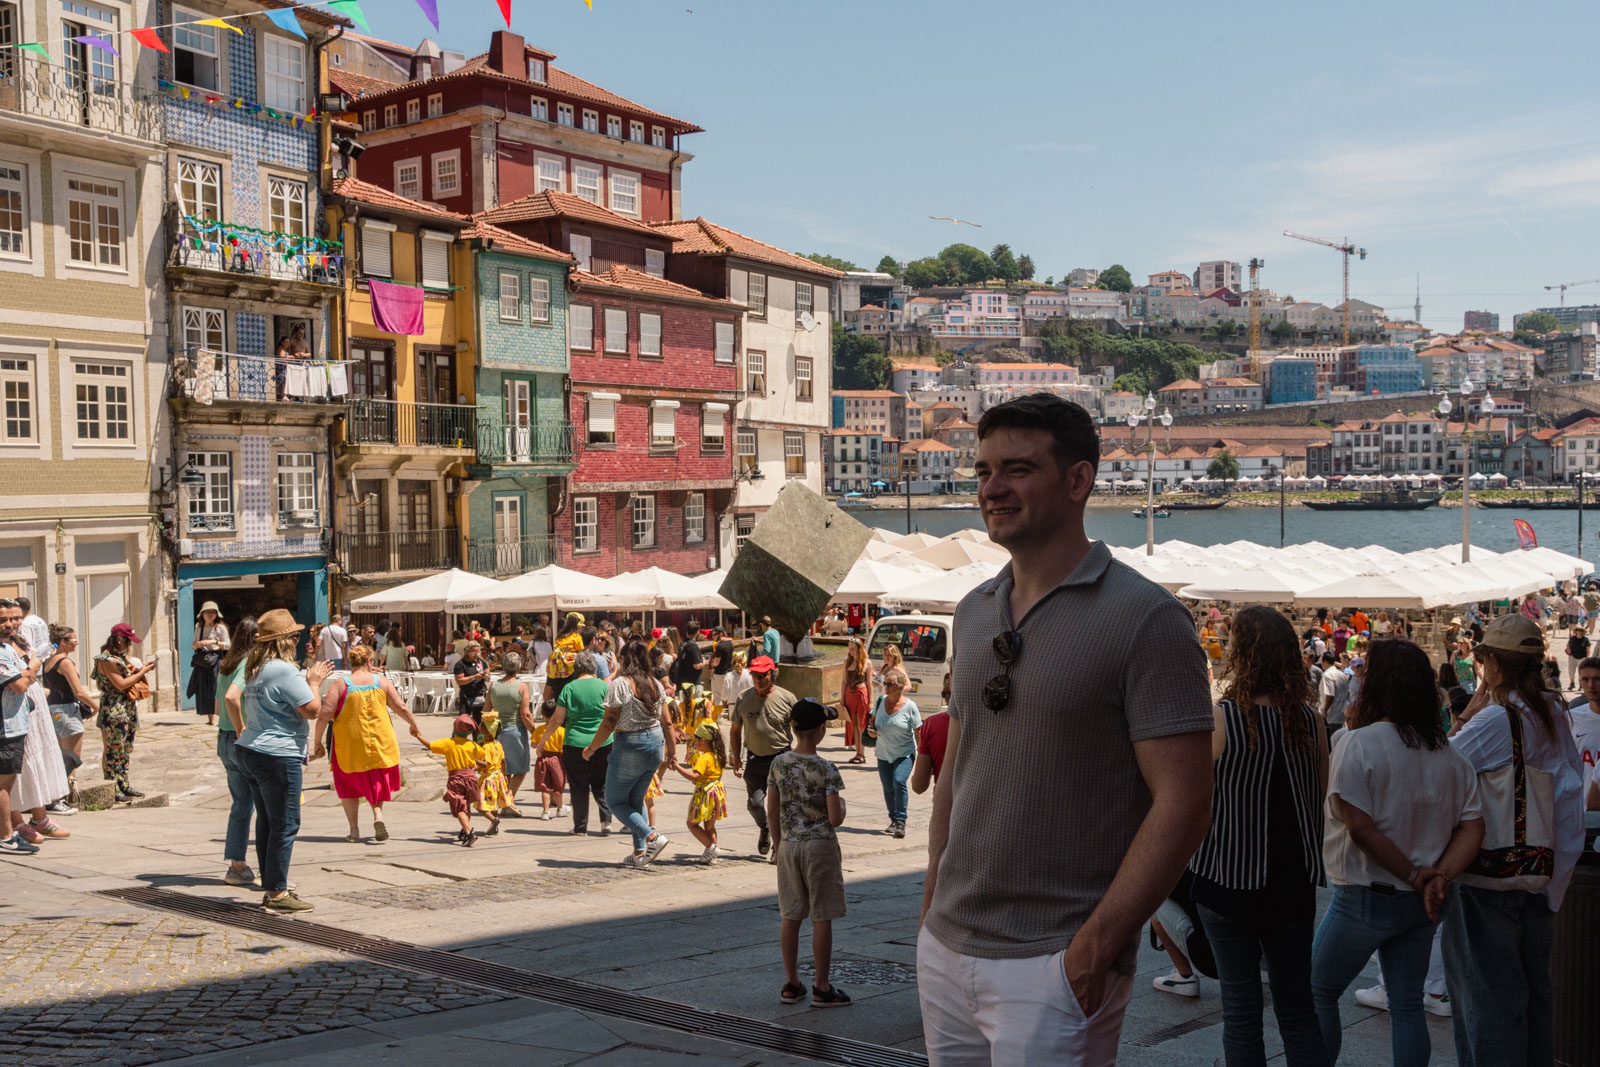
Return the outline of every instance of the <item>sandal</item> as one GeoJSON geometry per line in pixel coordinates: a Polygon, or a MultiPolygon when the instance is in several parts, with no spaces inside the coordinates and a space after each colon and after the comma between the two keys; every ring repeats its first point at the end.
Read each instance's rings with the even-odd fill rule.
{"type": "Polygon", "coordinates": [[[361,841],[361,837],[357,831],[352,831],[343,839],[348,843],[358,843],[361,841]]]}
{"type": "Polygon", "coordinates": [[[864,764],[866,761],[864,754],[858,754],[850,758],[848,762],[852,764],[864,764]]]}
{"type": "Polygon", "coordinates": [[[826,1008],[851,1005],[851,998],[842,990],[830,985],[829,989],[825,991],[812,987],[813,995],[811,1005],[815,1008],[826,1008]]]}
{"type": "Polygon", "coordinates": [[[798,1004],[807,995],[805,986],[792,983],[786,983],[780,992],[780,999],[783,1004],[789,1005],[798,1004]]]}

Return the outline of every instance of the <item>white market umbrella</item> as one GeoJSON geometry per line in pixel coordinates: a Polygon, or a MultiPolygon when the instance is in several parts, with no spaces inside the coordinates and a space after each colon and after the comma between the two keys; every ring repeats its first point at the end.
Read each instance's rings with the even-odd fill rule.
{"type": "Polygon", "coordinates": [[[858,561],[849,571],[831,599],[832,603],[876,603],[881,596],[927,580],[931,577],[931,572],[900,567],[887,563],[864,559],[858,561]]]}
{"type": "Polygon", "coordinates": [[[1560,577],[1562,581],[1567,581],[1579,575],[1586,575],[1594,572],[1595,566],[1587,561],[1544,546],[1540,546],[1532,549],[1516,552],[1517,558],[1533,562],[1550,570],[1553,576],[1560,577]]]}
{"type": "Polygon", "coordinates": [[[453,598],[479,594],[500,585],[498,580],[456,569],[452,569],[385,590],[363,596],[350,603],[350,611],[360,614],[423,612],[445,611],[447,602],[453,598]]]}
{"type": "Polygon", "coordinates": [[[1217,579],[1190,584],[1179,589],[1178,595],[1187,599],[1202,600],[1219,600],[1236,602],[1279,604],[1293,602],[1296,591],[1283,579],[1266,570],[1255,568],[1240,568],[1223,572],[1217,579]]]}
{"type": "Polygon", "coordinates": [[[624,609],[649,607],[651,598],[648,592],[639,588],[556,566],[551,565],[502,582],[497,588],[449,600],[447,609],[455,613],[487,613],[537,610],[554,611],[558,608],[583,609],[624,609]]]}
{"type": "Polygon", "coordinates": [[[897,591],[879,596],[878,601],[881,606],[900,612],[916,609],[929,612],[946,613],[953,612],[957,604],[967,593],[999,572],[1000,564],[979,562],[949,571],[897,591]]]}
{"type": "Polygon", "coordinates": [[[1440,598],[1440,594],[1427,590],[1407,581],[1407,576],[1398,574],[1356,574],[1308,592],[1296,598],[1295,603],[1304,608],[1381,607],[1404,608],[1427,608],[1450,602],[1440,598]]]}
{"type": "Polygon", "coordinates": [[[893,546],[913,553],[928,546],[939,543],[940,539],[924,532],[919,531],[894,538],[888,542],[893,546]]]}
{"type": "Polygon", "coordinates": [[[894,536],[882,528],[878,527],[872,527],[870,531],[869,538],[872,542],[887,543],[892,541],[894,536]]]}
{"type": "Polygon", "coordinates": [[[969,527],[953,532],[940,540],[946,541],[953,540],[964,540],[987,544],[991,543],[991,539],[985,530],[969,527]]]}
{"type": "Polygon", "coordinates": [[[935,565],[947,572],[977,562],[1001,564],[1009,560],[1009,553],[1003,549],[986,543],[964,540],[949,540],[934,544],[912,553],[913,558],[935,565]]]}
{"type": "Polygon", "coordinates": [[[645,591],[651,598],[640,605],[664,611],[709,610],[738,610],[737,606],[696,579],[657,567],[619,574],[612,581],[633,586],[645,591]]]}

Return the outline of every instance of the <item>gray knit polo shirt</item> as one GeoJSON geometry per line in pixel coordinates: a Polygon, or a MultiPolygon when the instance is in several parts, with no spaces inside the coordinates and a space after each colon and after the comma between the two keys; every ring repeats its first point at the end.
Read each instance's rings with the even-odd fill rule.
{"type": "MultiPolygon", "coordinates": [[[[1042,956],[1065,948],[1107,891],[1151,803],[1135,759],[1133,742],[1183,733],[1210,732],[1214,725],[1206,662],[1191,616],[1176,598],[1113,557],[1103,542],[1096,542],[1076,570],[1014,627],[1010,617],[1011,565],[962,599],[955,616],[956,652],[949,712],[960,724],[959,748],[949,773],[954,791],[949,837],[925,924],[948,949],[970,956],[997,959],[1042,956]],[[992,649],[993,636],[1014,628],[1021,632],[1021,653],[1012,671],[1010,704],[1005,711],[990,713],[981,701],[985,683],[1003,671],[992,649]]],[[[1132,974],[1136,943],[1131,941],[1117,961],[1119,970],[1132,974]]]]}

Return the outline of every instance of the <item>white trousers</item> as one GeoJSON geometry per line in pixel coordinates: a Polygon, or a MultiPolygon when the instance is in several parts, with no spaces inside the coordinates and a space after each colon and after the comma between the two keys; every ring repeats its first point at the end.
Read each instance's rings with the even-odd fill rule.
{"type": "Polygon", "coordinates": [[[1086,1018],[1065,976],[1062,952],[1020,959],[982,959],[953,952],[923,927],[918,939],[917,974],[926,1045],[931,1067],[1021,1067],[1032,1064],[1050,1064],[1059,1067],[1099,1067],[1116,1063],[1122,1019],[1132,991],[1132,976],[1113,975],[1106,1003],[1091,1017],[1086,1018]]]}

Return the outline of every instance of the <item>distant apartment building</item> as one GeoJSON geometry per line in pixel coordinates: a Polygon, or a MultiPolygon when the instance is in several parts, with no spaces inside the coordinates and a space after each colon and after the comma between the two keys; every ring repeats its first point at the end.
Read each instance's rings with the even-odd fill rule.
{"type": "Polygon", "coordinates": [[[1082,287],[1073,287],[1067,289],[1035,290],[1025,295],[1022,303],[1024,318],[1031,321],[1053,318],[1069,318],[1091,320],[1113,320],[1127,317],[1127,297],[1120,292],[1082,287]]]}
{"type": "Polygon", "coordinates": [[[1418,392],[1426,388],[1422,367],[1414,351],[1409,346],[1358,345],[1340,348],[1339,384],[1365,395],[1418,392]]]}
{"type": "Polygon", "coordinates": [[[881,459],[883,447],[883,435],[879,433],[855,432],[834,433],[829,437],[826,452],[829,461],[828,486],[834,492],[875,492],[874,481],[893,481],[894,472],[886,479],[882,477],[881,459]]]}
{"type": "Polygon", "coordinates": [[[1203,381],[1210,379],[1240,377],[1249,377],[1254,365],[1254,360],[1242,357],[1222,357],[1208,364],[1203,364],[1199,367],[1198,376],[1203,381]]]}
{"type": "Polygon", "coordinates": [[[913,327],[929,316],[937,313],[940,308],[940,301],[933,297],[912,297],[906,301],[902,321],[904,325],[913,327]]]}
{"type": "Polygon", "coordinates": [[[1235,377],[1206,380],[1204,384],[1204,414],[1210,415],[1239,413],[1260,410],[1263,406],[1263,388],[1261,383],[1246,378],[1235,377]]]}
{"type": "Polygon", "coordinates": [[[1023,316],[1030,320],[1043,320],[1049,318],[1067,318],[1069,313],[1069,299],[1067,291],[1059,289],[1040,289],[1027,292],[1022,299],[1023,316]]]}
{"type": "Polygon", "coordinates": [[[851,271],[845,273],[838,283],[839,300],[834,304],[835,319],[843,324],[846,313],[859,310],[866,305],[876,305],[883,308],[896,309],[904,308],[911,298],[912,290],[893,275],[880,272],[851,271]]]}
{"type": "MultiPolygon", "coordinates": [[[[1586,323],[1600,323],[1600,304],[1544,307],[1534,309],[1534,311],[1554,316],[1562,327],[1571,328],[1586,323]]],[[[1518,328],[1525,312],[1513,317],[1513,328],[1518,328]]]]}
{"type": "Polygon", "coordinates": [[[1305,476],[1309,478],[1331,476],[1333,472],[1333,443],[1331,439],[1308,443],[1306,447],[1306,467],[1305,476]]]}
{"type": "Polygon", "coordinates": [[[941,369],[932,363],[897,363],[892,363],[891,382],[892,391],[905,395],[922,390],[936,388],[941,384],[941,369]]]}
{"type": "Polygon", "coordinates": [[[1173,322],[1183,327],[1200,321],[1199,294],[1187,288],[1180,288],[1159,292],[1153,287],[1145,296],[1145,319],[1156,322],[1173,322]]]}
{"type": "Polygon", "coordinates": [[[1595,323],[1582,323],[1578,328],[1544,338],[1545,366],[1547,375],[1558,380],[1592,380],[1600,376],[1600,326],[1595,323]]]}
{"type": "Polygon", "coordinates": [[[1319,395],[1318,382],[1319,368],[1315,361],[1307,358],[1281,357],[1262,364],[1262,383],[1267,402],[1271,404],[1304,403],[1316,401],[1319,395]]]}
{"type": "Polygon", "coordinates": [[[1095,286],[1098,282],[1100,274],[1100,270],[1085,268],[1076,268],[1068,272],[1064,280],[1065,284],[1070,287],[1080,287],[1087,288],[1095,286]]]}
{"type": "Polygon", "coordinates": [[[1227,288],[1236,292],[1242,287],[1242,269],[1240,263],[1233,261],[1207,261],[1199,264],[1194,277],[1194,287],[1203,294],[1219,288],[1227,288]]]}
{"type": "Polygon", "coordinates": [[[1193,288],[1193,280],[1190,275],[1183,271],[1169,270],[1148,275],[1147,283],[1149,287],[1166,290],[1181,289],[1187,290],[1193,288]]]}
{"type": "Polygon", "coordinates": [[[1379,472],[1381,463],[1381,431],[1376,421],[1348,421],[1334,426],[1332,440],[1332,475],[1375,474],[1379,472]]]}
{"type": "Polygon", "coordinates": [[[1488,311],[1469,310],[1464,313],[1463,330],[1471,332],[1499,332],[1499,314],[1488,311]]]}
{"type": "Polygon", "coordinates": [[[1135,393],[1126,391],[1108,391],[1100,394],[1099,414],[1102,422],[1109,423],[1123,422],[1130,413],[1142,410],[1143,397],[1135,393]]]}
{"type": "Polygon", "coordinates": [[[1380,431],[1381,469],[1385,474],[1400,473],[1444,473],[1445,437],[1445,422],[1436,415],[1428,413],[1404,414],[1397,412],[1378,421],[1380,431]]]}
{"type": "Polygon", "coordinates": [[[1205,383],[1192,379],[1181,379],[1163,387],[1158,391],[1159,399],[1167,405],[1176,416],[1205,415],[1205,383]]]}
{"type": "Polygon", "coordinates": [[[974,369],[974,384],[980,387],[1027,383],[1040,384],[1071,384],[1077,382],[1077,368],[1066,364],[1050,363],[1019,363],[1008,362],[970,364],[974,369]]]}
{"type": "Polygon", "coordinates": [[[906,397],[889,390],[834,390],[831,397],[832,407],[831,425],[834,431],[848,430],[898,436],[905,422],[906,397]]]}
{"type": "Polygon", "coordinates": [[[978,439],[976,425],[962,418],[956,418],[940,422],[934,429],[931,435],[932,439],[948,446],[955,450],[956,454],[953,460],[956,470],[971,469],[975,465],[978,439]]]}
{"type": "Polygon", "coordinates": [[[843,312],[843,325],[848,332],[881,338],[888,334],[892,325],[898,324],[898,314],[875,304],[867,304],[856,310],[843,312]]]}
{"type": "Polygon", "coordinates": [[[961,405],[943,400],[938,400],[921,406],[921,437],[931,438],[937,428],[945,422],[954,421],[964,421],[965,411],[961,405]]]}

